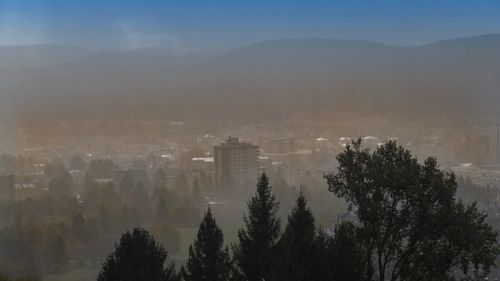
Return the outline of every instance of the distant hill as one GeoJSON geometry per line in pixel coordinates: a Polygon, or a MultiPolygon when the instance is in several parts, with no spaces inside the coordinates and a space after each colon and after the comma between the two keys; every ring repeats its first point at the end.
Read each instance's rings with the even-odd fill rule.
{"type": "Polygon", "coordinates": [[[92,55],[96,53],[96,51],[90,49],[70,46],[46,45],[35,45],[31,46],[0,46],[0,69],[40,68],[50,67],[78,60],[92,55]]]}
{"type": "Polygon", "coordinates": [[[206,116],[228,116],[247,118],[257,115],[264,119],[279,116],[291,116],[298,113],[315,114],[319,112],[342,111],[410,119],[447,117],[453,114],[483,114],[498,113],[497,107],[500,97],[500,35],[480,36],[447,40],[420,46],[394,46],[362,41],[319,39],[291,39],[262,42],[239,48],[215,57],[211,54],[174,54],[161,48],[126,51],[111,50],[101,51],[59,46],[0,47],[0,93],[22,109],[18,113],[39,111],[40,115],[50,107],[52,114],[63,108],[74,118],[105,115],[131,118],[130,112],[137,114],[137,118],[162,118],[173,115],[183,118],[206,116]]]}

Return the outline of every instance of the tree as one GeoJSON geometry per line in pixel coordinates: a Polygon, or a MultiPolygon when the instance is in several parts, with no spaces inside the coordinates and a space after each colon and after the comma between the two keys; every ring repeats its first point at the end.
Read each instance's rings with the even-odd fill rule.
{"type": "Polygon", "coordinates": [[[155,200],[164,199],[168,207],[169,206],[175,206],[179,205],[179,200],[180,200],[179,196],[174,190],[170,190],[166,188],[155,188],[153,191],[153,196],[155,200]]]}
{"type": "Polygon", "coordinates": [[[213,192],[213,184],[212,177],[205,172],[206,171],[201,171],[200,174],[200,182],[201,188],[203,192],[209,193],[213,192]]]}
{"type": "Polygon", "coordinates": [[[105,184],[101,189],[101,198],[100,198],[102,202],[108,204],[115,205],[120,203],[120,199],[115,189],[114,184],[112,182],[105,184]]]}
{"type": "Polygon", "coordinates": [[[174,223],[178,226],[187,227],[191,226],[195,226],[199,221],[201,217],[201,211],[187,198],[185,198],[185,199],[181,205],[176,209],[173,217],[174,219],[174,223]]]}
{"type": "Polygon", "coordinates": [[[16,156],[8,154],[4,154],[0,155],[0,173],[7,175],[14,175],[17,173],[16,164],[17,160],[16,156]]]}
{"type": "Polygon", "coordinates": [[[137,281],[141,280],[156,281],[162,281],[179,280],[174,268],[173,264],[166,265],[167,253],[165,249],[153,239],[153,238],[146,230],[135,228],[132,233],[126,232],[121,238],[113,253],[107,257],[98,277],[98,281],[137,281]]]}
{"type": "Polygon", "coordinates": [[[98,212],[100,227],[104,233],[111,233],[116,227],[116,221],[112,219],[110,212],[110,208],[109,207],[105,205],[101,205],[99,209],[99,214],[98,212]]]}
{"type": "Polygon", "coordinates": [[[155,218],[158,222],[162,222],[165,223],[169,221],[170,217],[168,208],[166,202],[164,198],[160,198],[160,199],[157,206],[155,214],[155,218]]]}
{"type": "Polygon", "coordinates": [[[136,208],[147,209],[150,207],[150,201],[149,194],[143,182],[138,182],[135,188],[133,195],[132,206],[135,206],[136,208]]]}
{"type": "Polygon", "coordinates": [[[282,236],[277,246],[279,255],[277,261],[276,280],[302,281],[317,280],[324,280],[324,276],[321,276],[320,279],[314,279],[317,268],[312,267],[318,257],[318,253],[316,253],[315,243],[316,233],[314,218],[311,212],[307,206],[307,201],[302,192],[301,192],[296,200],[296,204],[288,218],[288,223],[282,236]]]}
{"type": "Polygon", "coordinates": [[[181,237],[179,231],[173,226],[169,224],[163,223],[153,225],[151,232],[157,241],[160,242],[169,253],[175,255],[180,251],[180,243],[181,237]]]}
{"type": "Polygon", "coordinates": [[[66,198],[72,196],[73,192],[73,182],[72,178],[70,174],[66,169],[61,175],[57,177],[52,179],[49,183],[49,190],[52,196],[59,198],[61,197],[66,198]]]}
{"type": "Polygon", "coordinates": [[[238,272],[245,280],[254,281],[271,280],[273,273],[274,255],[275,247],[280,231],[280,220],[276,215],[278,210],[279,204],[272,193],[272,189],[269,185],[269,181],[266,174],[262,174],[257,185],[257,193],[249,200],[248,205],[249,213],[244,218],[245,227],[238,231],[239,245],[234,247],[234,253],[238,272]]]}
{"type": "Polygon", "coordinates": [[[114,172],[117,168],[117,166],[112,160],[108,159],[97,159],[89,161],[87,173],[95,178],[106,179],[115,177],[114,176],[114,172]]]}
{"type": "Polygon", "coordinates": [[[53,161],[55,162],[50,162],[45,164],[44,170],[44,174],[50,179],[52,179],[60,177],[65,173],[67,172],[67,170],[65,166],[61,163],[57,161],[53,161]]]}
{"type": "Polygon", "coordinates": [[[85,224],[85,220],[82,214],[81,213],[77,213],[72,219],[71,230],[72,233],[80,242],[85,243],[87,242],[87,233],[85,224]]]}
{"type": "Polygon", "coordinates": [[[167,181],[166,174],[163,169],[159,168],[156,172],[153,179],[153,188],[156,189],[162,189],[167,187],[167,181]]]}
{"type": "Polygon", "coordinates": [[[27,277],[19,278],[9,278],[6,276],[0,273],[0,281],[37,281],[40,279],[36,278],[27,277]]]}
{"type": "Polygon", "coordinates": [[[339,163],[338,170],[325,176],[330,190],[348,202],[350,209],[354,211],[357,220],[356,227],[364,253],[364,269],[367,280],[450,280],[453,271],[458,271],[466,278],[477,274],[486,275],[493,264],[497,249],[496,235],[491,226],[485,222],[486,215],[478,210],[474,204],[466,206],[455,199],[456,183],[454,175],[440,171],[434,158],[427,159],[423,164],[419,164],[409,151],[391,141],[377,148],[373,153],[361,147],[361,140],[356,140],[337,156],[339,163]]]}
{"type": "Polygon", "coordinates": [[[202,203],[203,202],[203,198],[201,192],[198,178],[195,178],[193,181],[191,193],[191,197],[194,202],[198,204],[202,203]]]}
{"type": "Polygon", "coordinates": [[[185,268],[182,268],[181,273],[185,281],[225,281],[229,280],[231,265],[228,249],[223,247],[223,234],[221,229],[216,223],[215,219],[212,214],[210,209],[208,209],[200,225],[196,241],[195,239],[194,244],[189,247],[189,258],[185,268]]]}
{"type": "Polygon", "coordinates": [[[175,178],[174,183],[174,187],[175,191],[179,194],[188,195],[189,193],[189,185],[188,180],[184,172],[183,171],[180,175],[175,178]]]}
{"type": "Polygon", "coordinates": [[[364,258],[361,244],[357,241],[361,240],[358,234],[358,230],[352,222],[346,221],[336,225],[333,237],[327,247],[329,256],[328,258],[331,270],[332,270],[332,280],[355,281],[363,281],[366,274],[364,270],[364,258]]]}
{"type": "Polygon", "coordinates": [[[66,242],[62,235],[58,233],[53,233],[49,235],[46,247],[46,251],[51,265],[57,268],[58,267],[67,264],[69,257],[67,250],[66,242]]]}
{"type": "Polygon", "coordinates": [[[69,166],[70,171],[71,170],[78,170],[82,171],[86,169],[87,164],[82,158],[80,155],[75,155],[75,156],[71,158],[69,166]]]}
{"type": "Polygon", "coordinates": [[[133,195],[135,187],[133,179],[131,174],[130,171],[126,171],[125,174],[121,180],[119,186],[119,192],[122,196],[123,200],[126,204],[131,205],[131,203],[134,200],[133,195]]]}
{"type": "Polygon", "coordinates": [[[95,183],[95,178],[91,173],[87,172],[85,173],[84,184],[84,189],[90,189],[95,183]]]}

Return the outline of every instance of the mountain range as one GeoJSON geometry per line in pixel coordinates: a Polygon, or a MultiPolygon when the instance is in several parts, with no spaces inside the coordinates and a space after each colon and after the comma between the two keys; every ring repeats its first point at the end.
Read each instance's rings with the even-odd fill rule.
{"type": "Polygon", "coordinates": [[[364,41],[324,39],[285,39],[266,41],[219,53],[214,52],[178,54],[162,47],[132,50],[96,50],[67,46],[28,46],[0,47],[0,107],[3,112],[15,113],[18,117],[83,119],[102,118],[155,119],[174,118],[179,119],[202,118],[256,118],[267,119],[292,117],[300,113],[313,116],[324,113],[343,112],[372,116],[410,120],[447,118],[453,114],[472,116],[497,114],[500,100],[500,34],[455,39],[417,46],[394,46],[364,41]]]}

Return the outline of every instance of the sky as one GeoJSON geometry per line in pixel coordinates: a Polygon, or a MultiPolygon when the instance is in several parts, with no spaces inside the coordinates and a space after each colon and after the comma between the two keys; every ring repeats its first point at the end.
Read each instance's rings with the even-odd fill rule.
{"type": "Polygon", "coordinates": [[[342,1],[330,0],[289,0],[285,1],[261,0],[246,1],[242,0],[134,0],[0,0],[0,45],[26,45],[53,44],[83,46],[100,49],[113,48],[125,49],[158,46],[187,51],[235,47],[266,40],[282,38],[323,38],[367,40],[398,45],[410,45],[423,44],[443,39],[493,33],[500,33],[500,0],[346,0],[342,1]]]}

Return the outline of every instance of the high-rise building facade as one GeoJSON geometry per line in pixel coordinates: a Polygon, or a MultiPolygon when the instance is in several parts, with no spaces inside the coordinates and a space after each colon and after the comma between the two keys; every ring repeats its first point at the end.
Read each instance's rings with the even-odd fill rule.
{"type": "Polygon", "coordinates": [[[238,138],[229,137],[225,142],[214,147],[215,180],[218,187],[223,189],[247,186],[253,186],[256,184],[258,175],[258,146],[252,144],[240,142],[238,138]]]}

